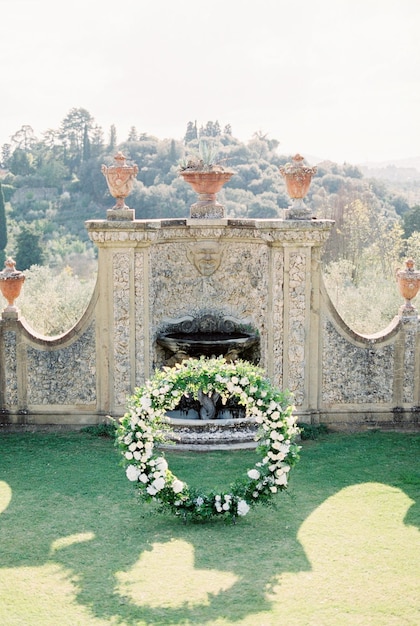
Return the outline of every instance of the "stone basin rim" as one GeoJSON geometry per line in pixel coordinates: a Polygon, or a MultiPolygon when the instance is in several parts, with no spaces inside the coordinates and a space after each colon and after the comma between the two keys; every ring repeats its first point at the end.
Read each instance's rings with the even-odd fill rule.
{"type": "Polygon", "coordinates": [[[219,419],[217,418],[208,420],[198,419],[185,419],[169,417],[169,424],[173,424],[175,426],[186,426],[194,428],[195,427],[206,426],[210,425],[223,426],[235,425],[236,426],[247,424],[251,425],[255,425],[256,421],[254,417],[231,418],[223,419],[219,419]]]}

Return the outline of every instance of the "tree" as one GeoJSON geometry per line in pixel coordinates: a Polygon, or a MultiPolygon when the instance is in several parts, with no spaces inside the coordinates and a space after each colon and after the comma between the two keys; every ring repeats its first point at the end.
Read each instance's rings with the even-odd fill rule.
{"type": "Polygon", "coordinates": [[[5,251],[7,244],[7,225],[6,218],[4,197],[2,187],[0,183],[0,269],[4,268],[4,263],[6,259],[6,255],[5,251]]]}
{"type": "Polygon", "coordinates": [[[29,152],[25,151],[20,148],[16,148],[13,152],[11,157],[8,163],[8,168],[13,174],[17,175],[28,176],[34,172],[34,166],[33,168],[34,160],[33,155],[29,152]]]}
{"type": "Polygon", "coordinates": [[[108,150],[111,152],[115,151],[117,146],[117,134],[115,125],[113,123],[110,128],[110,134],[109,139],[108,150]]]}
{"type": "Polygon", "coordinates": [[[130,142],[134,142],[138,141],[138,137],[136,127],[131,125],[127,141],[130,142]]]}
{"type": "Polygon", "coordinates": [[[73,172],[80,164],[82,160],[85,141],[85,136],[89,136],[94,124],[94,119],[86,109],[80,108],[72,108],[62,122],[60,128],[60,138],[65,148],[65,156],[66,162],[70,167],[73,172]]]}
{"type": "Polygon", "coordinates": [[[197,123],[198,122],[192,123],[194,122],[188,121],[186,132],[184,138],[184,143],[187,144],[191,141],[192,141],[198,138],[197,123]]]}
{"type": "Polygon", "coordinates": [[[16,256],[15,254],[16,267],[20,270],[25,270],[34,265],[42,265],[44,260],[44,254],[40,242],[41,236],[28,226],[23,226],[16,238],[16,256]]]}
{"type": "Polygon", "coordinates": [[[18,148],[24,151],[30,151],[35,143],[37,142],[33,129],[30,125],[23,125],[20,130],[19,130],[11,137],[11,141],[14,148],[18,148]]]}
{"type": "Polygon", "coordinates": [[[416,232],[420,232],[420,205],[414,205],[410,210],[404,213],[403,218],[404,237],[409,238],[412,234],[416,232]]]}
{"type": "Polygon", "coordinates": [[[11,144],[6,143],[2,145],[1,152],[1,163],[3,167],[7,167],[10,158],[12,153],[11,146],[11,144]]]}

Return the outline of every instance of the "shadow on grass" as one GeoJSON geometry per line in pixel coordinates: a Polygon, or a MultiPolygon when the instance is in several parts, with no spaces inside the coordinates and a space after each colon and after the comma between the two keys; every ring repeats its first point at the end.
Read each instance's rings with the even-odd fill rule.
{"type": "MultiPolygon", "coordinates": [[[[300,462],[294,469],[289,493],[279,495],[276,509],[257,507],[234,526],[221,521],[202,525],[184,524],[169,514],[158,513],[155,507],[139,503],[132,485],[126,479],[111,441],[76,433],[68,435],[3,435],[0,441],[0,478],[11,488],[11,501],[0,516],[0,567],[38,566],[50,562],[60,564],[76,576],[77,601],[89,609],[93,616],[126,624],[205,624],[228,618],[233,622],[271,609],[270,592],[280,574],[307,571],[311,566],[297,537],[299,529],[306,518],[328,498],[347,486],[374,481],[400,488],[415,502],[404,521],[409,525],[420,526],[419,496],[420,473],[414,462],[419,457],[420,435],[371,432],[357,435],[328,435],[316,441],[304,442],[300,462]],[[175,540],[193,547],[194,561],[190,575],[200,572],[200,582],[204,571],[233,575],[231,584],[198,600],[185,598],[174,606],[148,603],[147,596],[137,603],[120,589],[119,582],[122,573],[130,572],[147,553],[159,556],[158,547],[168,545],[175,540]]],[[[252,467],[254,455],[245,451],[237,454],[238,466],[252,467]]],[[[177,474],[178,454],[171,452],[168,456],[171,467],[177,474]]],[[[201,466],[196,459],[191,459],[191,471],[201,466]]],[[[168,571],[163,561],[159,571],[163,578],[168,571]]],[[[161,582],[157,578],[154,585],[159,589],[161,582]]]]}

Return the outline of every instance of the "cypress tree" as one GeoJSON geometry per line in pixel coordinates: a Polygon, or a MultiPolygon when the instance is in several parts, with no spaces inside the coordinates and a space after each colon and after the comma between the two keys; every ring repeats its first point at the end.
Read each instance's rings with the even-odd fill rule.
{"type": "Polygon", "coordinates": [[[1,184],[0,185],[0,270],[2,270],[5,262],[6,256],[5,250],[7,245],[7,225],[6,220],[5,205],[4,196],[1,184]]]}

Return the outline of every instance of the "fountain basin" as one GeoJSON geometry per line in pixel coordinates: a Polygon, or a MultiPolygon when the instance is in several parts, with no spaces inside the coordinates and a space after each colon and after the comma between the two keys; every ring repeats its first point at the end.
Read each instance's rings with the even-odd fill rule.
{"type": "Polygon", "coordinates": [[[169,332],[167,333],[161,333],[157,338],[157,343],[166,350],[174,354],[179,352],[187,354],[192,357],[207,356],[225,356],[233,351],[239,354],[258,344],[258,337],[256,333],[236,332],[227,334],[225,333],[195,333],[169,332]]]}
{"type": "MultiPolygon", "coordinates": [[[[170,417],[170,424],[173,432],[169,435],[169,440],[176,443],[176,450],[190,450],[203,451],[233,449],[254,449],[257,445],[255,438],[258,428],[254,418],[232,419],[202,420],[180,419],[170,417]]],[[[172,449],[173,445],[169,443],[162,447],[172,449]]]]}

